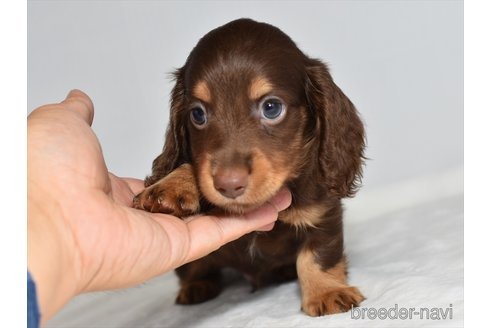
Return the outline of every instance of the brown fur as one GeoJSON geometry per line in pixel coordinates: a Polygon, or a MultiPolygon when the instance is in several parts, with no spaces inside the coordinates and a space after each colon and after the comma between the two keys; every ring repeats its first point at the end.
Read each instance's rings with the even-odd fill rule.
{"type": "Polygon", "coordinates": [[[182,286],[176,301],[180,304],[192,304],[205,301],[218,295],[221,289],[220,270],[224,267],[232,267],[244,273],[255,289],[272,282],[281,282],[299,277],[302,294],[302,310],[313,316],[347,311],[352,305],[356,306],[364,299],[358,289],[347,285],[345,259],[343,253],[342,198],[354,196],[360,181],[364,156],[364,129],[355,107],[336,85],[324,64],[303,54],[286,34],[270,25],[242,19],[217,28],[204,36],[190,54],[184,66],[175,73],[176,83],[171,96],[171,117],[162,154],[154,160],[152,174],[146,180],[147,189],[135,198],[136,207],[151,211],[159,210],[179,216],[219,210],[225,212],[240,213],[259,206],[286,185],[293,194],[292,206],[280,214],[274,229],[267,233],[251,233],[205,257],[176,269],[182,286]],[[287,110],[274,120],[261,115],[261,103],[270,97],[281,100],[287,110]],[[205,111],[208,120],[198,127],[189,116],[197,106],[205,111]],[[225,181],[232,195],[217,186],[225,181]],[[178,199],[178,206],[169,205],[178,199]]]}
{"type": "Polygon", "coordinates": [[[287,210],[280,213],[279,216],[279,220],[300,229],[314,228],[322,222],[323,216],[326,212],[327,208],[325,204],[314,204],[304,207],[292,207],[287,210]]]}
{"type": "Polygon", "coordinates": [[[134,207],[140,209],[144,209],[150,212],[154,212],[172,214],[180,217],[184,217],[200,212],[199,193],[193,173],[192,168],[190,164],[183,164],[175,170],[152,185],[144,190],[139,196],[134,198],[134,207]]]}

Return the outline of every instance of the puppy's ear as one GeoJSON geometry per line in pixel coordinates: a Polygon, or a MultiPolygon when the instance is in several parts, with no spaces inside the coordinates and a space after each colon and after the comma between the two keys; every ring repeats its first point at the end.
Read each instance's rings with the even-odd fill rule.
{"type": "Polygon", "coordinates": [[[310,109],[316,116],[319,136],[319,166],[329,191],[340,198],[353,196],[357,190],[361,179],[364,157],[365,139],[363,125],[353,104],[334,82],[325,64],[318,60],[310,59],[307,68],[306,92],[310,109]]]}
{"type": "Polygon", "coordinates": [[[171,106],[169,124],[167,128],[165,142],[162,153],[153,161],[152,170],[152,175],[145,178],[145,185],[148,186],[156,182],[181,165],[190,161],[189,160],[188,139],[184,114],[185,106],[184,68],[184,67],[174,72],[175,85],[171,93],[171,106]]]}

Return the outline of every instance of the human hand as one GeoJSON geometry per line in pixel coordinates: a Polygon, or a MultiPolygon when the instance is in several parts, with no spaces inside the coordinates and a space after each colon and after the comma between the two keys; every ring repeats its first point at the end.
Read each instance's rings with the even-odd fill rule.
{"type": "Polygon", "coordinates": [[[43,322],[47,320],[75,295],[89,291],[123,288],[137,284],[208,254],[225,244],[255,230],[271,230],[279,212],[290,205],[291,194],[285,189],[263,206],[240,217],[229,217],[199,216],[183,220],[169,215],[149,213],[131,208],[133,197],[144,188],[142,180],[127,178],[120,178],[108,172],[98,140],[90,126],[93,119],[93,105],[89,97],[80,91],[73,90],[62,103],[43,106],[32,112],[28,118],[28,267],[36,283],[43,322]]]}

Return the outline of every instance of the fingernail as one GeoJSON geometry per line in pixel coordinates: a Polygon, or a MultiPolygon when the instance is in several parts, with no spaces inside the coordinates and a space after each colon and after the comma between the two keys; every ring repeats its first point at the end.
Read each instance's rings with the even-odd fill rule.
{"type": "Polygon", "coordinates": [[[292,196],[290,192],[287,188],[282,188],[276,196],[274,196],[270,202],[279,212],[283,210],[284,210],[290,206],[292,200],[292,196]]]}
{"type": "Polygon", "coordinates": [[[69,98],[75,96],[75,95],[78,91],[77,89],[73,89],[71,90],[70,90],[66,97],[67,98],[69,98]]]}

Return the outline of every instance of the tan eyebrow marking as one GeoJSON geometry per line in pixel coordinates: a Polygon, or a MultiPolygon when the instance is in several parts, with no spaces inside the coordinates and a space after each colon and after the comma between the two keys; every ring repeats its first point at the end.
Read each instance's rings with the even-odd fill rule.
{"type": "Polygon", "coordinates": [[[266,78],[262,77],[258,77],[253,80],[250,85],[249,90],[249,96],[251,100],[256,100],[260,98],[266,94],[272,91],[273,88],[271,84],[266,78]]]}
{"type": "Polygon", "coordinates": [[[193,90],[193,96],[198,99],[205,102],[210,102],[211,100],[211,93],[209,88],[205,81],[201,80],[195,86],[193,90]]]}

